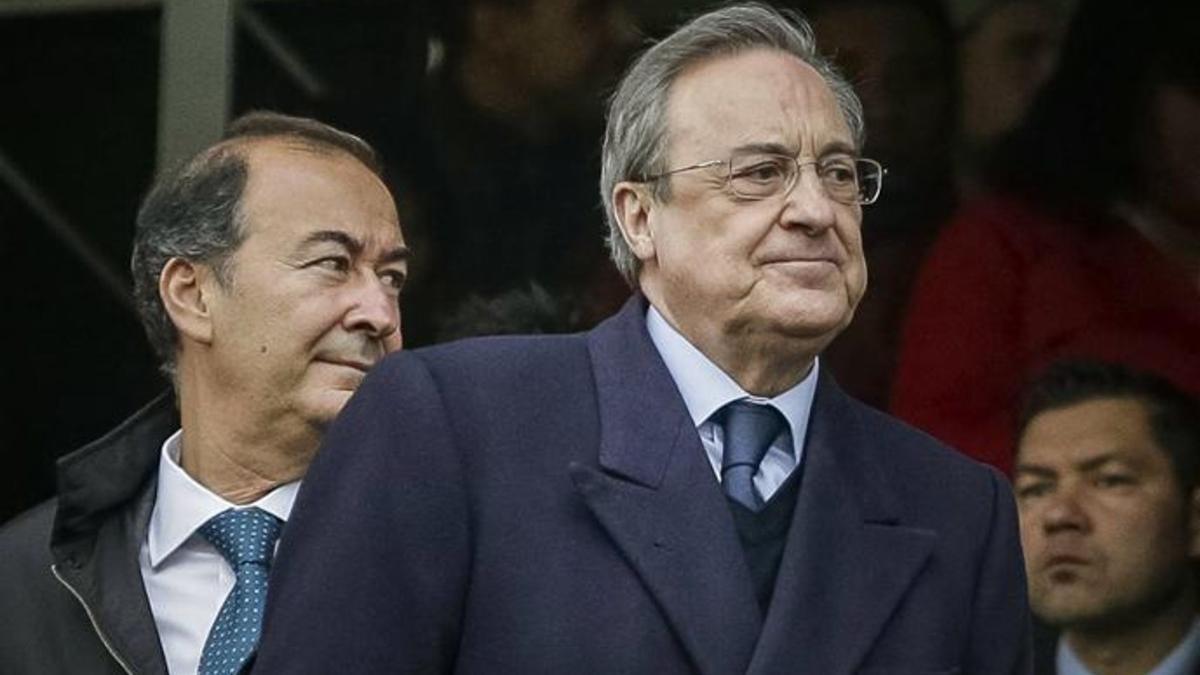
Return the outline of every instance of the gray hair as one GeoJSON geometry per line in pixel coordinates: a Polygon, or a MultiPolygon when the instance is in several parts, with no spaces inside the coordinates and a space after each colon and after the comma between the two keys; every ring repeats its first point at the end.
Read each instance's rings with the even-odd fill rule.
{"type": "Polygon", "coordinates": [[[149,341],[159,360],[161,370],[172,379],[175,372],[178,333],[165,308],[158,289],[162,269],[173,257],[211,266],[218,281],[224,286],[230,279],[229,260],[243,242],[246,233],[240,212],[241,200],[250,169],[244,151],[247,143],[256,139],[276,138],[294,142],[316,152],[344,152],[353,157],[382,179],[382,168],[374,150],[362,139],[315,120],[256,110],[234,120],[221,141],[156,180],[138,212],[131,261],[134,301],[149,341]]]}
{"type": "MultiPolygon", "coordinates": [[[[690,21],[640,55],[624,76],[610,102],[603,146],[600,191],[608,226],[607,243],[612,260],[628,282],[636,287],[641,264],[623,238],[611,199],[616,183],[623,181],[639,181],[667,170],[667,105],[671,86],[677,77],[692,64],[718,56],[730,56],[754,49],[767,48],[791,54],[815,69],[832,90],[857,146],[861,148],[865,137],[862,105],[849,82],[837,71],[830,61],[819,54],[811,27],[798,13],[781,11],[757,3],[725,7],[702,15],[690,21]]],[[[669,185],[664,181],[654,186],[654,199],[670,199],[669,185]]]]}

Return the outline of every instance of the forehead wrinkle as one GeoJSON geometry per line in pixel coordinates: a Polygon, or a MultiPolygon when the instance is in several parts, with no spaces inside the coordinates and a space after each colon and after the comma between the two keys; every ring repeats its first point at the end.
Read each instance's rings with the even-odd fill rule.
{"type": "MultiPolygon", "coordinates": [[[[824,155],[831,146],[854,149],[847,123],[829,85],[810,65],[789,54],[772,50],[752,50],[736,54],[714,57],[697,63],[684,70],[673,84],[667,103],[669,155],[675,155],[675,150],[700,147],[707,153],[731,152],[736,147],[757,144],[774,144],[790,150],[781,154],[797,155],[806,148],[824,155]],[[753,61],[771,58],[769,68],[753,61]]],[[[675,158],[675,160],[701,161],[699,157],[675,158]]]]}

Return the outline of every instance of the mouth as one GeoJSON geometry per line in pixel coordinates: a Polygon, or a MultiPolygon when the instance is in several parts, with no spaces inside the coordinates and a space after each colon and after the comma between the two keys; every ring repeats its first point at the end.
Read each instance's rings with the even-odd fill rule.
{"type": "Polygon", "coordinates": [[[1073,554],[1057,554],[1046,559],[1042,566],[1043,569],[1050,570],[1075,567],[1080,567],[1088,565],[1089,561],[1085,558],[1081,556],[1073,554]]]}
{"type": "Polygon", "coordinates": [[[360,360],[333,358],[326,357],[318,360],[327,364],[349,368],[356,370],[364,374],[372,368],[374,364],[360,360]]]}
{"type": "Polygon", "coordinates": [[[795,268],[799,269],[806,268],[813,268],[827,266],[838,267],[842,263],[834,256],[816,256],[811,255],[807,256],[768,257],[762,260],[761,265],[768,267],[795,268]]]}
{"type": "Polygon", "coordinates": [[[774,259],[763,262],[760,266],[760,270],[765,274],[776,275],[800,283],[805,286],[826,284],[841,273],[841,268],[836,261],[828,258],[791,258],[787,259],[774,259]]]}

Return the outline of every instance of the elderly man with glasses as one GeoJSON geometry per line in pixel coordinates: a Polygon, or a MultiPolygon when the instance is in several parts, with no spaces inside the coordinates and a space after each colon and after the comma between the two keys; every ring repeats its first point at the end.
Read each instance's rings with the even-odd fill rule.
{"type": "Polygon", "coordinates": [[[305,484],[280,552],[259,666],[262,672],[583,673],[1021,673],[1029,670],[1028,613],[1013,498],[1003,477],[843,394],[817,356],[850,321],[867,283],[860,236],[862,206],[878,198],[884,170],[856,153],[863,139],[862,109],[851,87],[819,56],[807,23],[758,5],[726,7],[695,19],[643,54],[628,71],[610,105],[601,180],[613,260],[638,291],[623,311],[588,334],[470,340],[389,357],[367,380],[334,427],[305,484]]]}

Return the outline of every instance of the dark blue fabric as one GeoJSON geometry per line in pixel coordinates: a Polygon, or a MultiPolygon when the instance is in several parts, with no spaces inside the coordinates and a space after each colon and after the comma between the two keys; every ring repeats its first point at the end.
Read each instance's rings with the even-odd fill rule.
{"type": "Polygon", "coordinates": [[[728,502],[740,543],[743,549],[755,590],[755,596],[764,615],[769,608],[779,568],[786,545],[787,535],[794,515],[802,465],[790,475],[759,511],[751,511],[731,499],[728,502]]]}
{"type": "Polygon", "coordinates": [[[229,509],[213,517],[198,530],[221,554],[235,571],[236,581],[214,621],[201,654],[198,675],[235,675],[254,652],[258,642],[266,600],[267,583],[270,564],[281,528],[281,522],[277,517],[256,507],[244,509],[229,509]]]}
{"type": "Polygon", "coordinates": [[[771,444],[787,424],[780,412],[772,406],[741,400],[726,404],[721,411],[722,426],[724,431],[724,447],[722,455],[722,484],[725,494],[738,503],[753,511],[761,510],[764,501],[752,481],[771,444]]]}
{"type": "Polygon", "coordinates": [[[824,371],[818,384],[804,454],[804,471],[769,610],[763,617],[728,505],[679,392],[645,331],[645,301],[637,297],[621,313],[585,335],[486,338],[397,353],[375,368],[331,428],[298,496],[277,555],[257,673],[654,673],[847,675],[860,672],[1027,674],[1029,622],[1014,503],[1004,477],[844,395],[824,371]]]}

